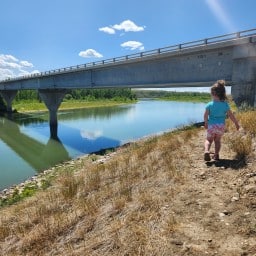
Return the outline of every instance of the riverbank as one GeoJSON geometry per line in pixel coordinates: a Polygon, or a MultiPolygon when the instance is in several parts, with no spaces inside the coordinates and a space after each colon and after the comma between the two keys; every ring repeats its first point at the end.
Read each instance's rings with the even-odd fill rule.
{"type": "MultiPolygon", "coordinates": [[[[158,90],[140,90],[136,89],[134,92],[138,100],[140,98],[146,99],[144,98],[163,100],[169,101],[190,102],[200,102],[204,103],[209,101],[211,99],[210,93],[190,92],[174,92],[158,90]]],[[[115,106],[125,104],[134,103],[138,101],[134,99],[132,100],[126,98],[121,99],[108,99],[86,100],[65,100],[60,104],[59,110],[68,110],[81,108],[100,107],[111,106],[115,106]]],[[[14,101],[13,104],[13,109],[18,112],[27,112],[44,111],[48,111],[44,103],[37,100],[23,100],[18,102],[14,101]]]]}
{"type": "Polygon", "coordinates": [[[155,90],[144,90],[136,89],[135,92],[137,98],[149,98],[161,100],[171,101],[186,102],[201,103],[205,103],[211,100],[210,90],[210,88],[208,93],[204,92],[179,92],[175,91],[155,90]]]}
{"type": "Polygon", "coordinates": [[[206,131],[201,127],[170,132],[128,144],[104,155],[92,154],[56,167],[52,173],[59,174],[50,180],[50,187],[35,192],[34,196],[13,205],[1,209],[0,230],[0,241],[1,255],[141,255],[180,255],[191,256],[206,255],[239,256],[243,255],[254,256],[256,251],[256,193],[255,189],[256,179],[255,167],[256,161],[256,124],[255,111],[238,117],[244,129],[234,134],[233,125],[228,124],[219,161],[203,162],[203,145],[206,131]]]}
{"type": "MultiPolygon", "coordinates": [[[[69,110],[82,108],[86,108],[105,107],[116,106],[125,104],[136,103],[136,100],[109,100],[105,99],[103,100],[99,100],[89,101],[83,100],[85,101],[75,100],[65,101],[60,104],[59,110],[69,110]]],[[[17,103],[17,102],[13,104],[13,109],[17,112],[24,113],[33,112],[44,111],[48,111],[48,110],[43,102],[33,101],[22,101],[21,103],[17,103]]]]}

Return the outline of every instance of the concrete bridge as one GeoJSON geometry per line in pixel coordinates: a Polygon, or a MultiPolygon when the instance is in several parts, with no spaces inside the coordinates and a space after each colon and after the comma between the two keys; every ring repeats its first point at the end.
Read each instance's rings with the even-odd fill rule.
{"type": "Polygon", "coordinates": [[[233,98],[238,105],[244,102],[251,106],[256,106],[256,29],[248,30],[180,44],[125,56],[59,69],[0,81],[0,91],[7,104],[8,111],[12,111],[12,102],[18,90],[35,89],[39,91],[39,95],[46,105],[50,113],[50,127],[57,126],[57,111],[65,95],[70,89],[107,88],[120,88],[181,87],[203,87],[212,85],[217,79],[225,79],[228,84],[232,85],[231,92],[233,98]]]}

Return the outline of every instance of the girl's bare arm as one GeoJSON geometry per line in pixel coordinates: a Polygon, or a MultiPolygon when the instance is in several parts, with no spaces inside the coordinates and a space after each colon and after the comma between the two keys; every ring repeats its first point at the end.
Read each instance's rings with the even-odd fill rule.
{"type": "Polygon", "coordinates": [[[204,113],[204,126],[206,130],[208,127],[208,119],[209,111],[206,109],[204,113]]]}
{"type": "Polygon", "coordinates": [[[228,115],[228,116],[235,125],[237,130],[239,130],[240,127],[238,122],[236,118],[230,109],[227,113],[228,115]]]}

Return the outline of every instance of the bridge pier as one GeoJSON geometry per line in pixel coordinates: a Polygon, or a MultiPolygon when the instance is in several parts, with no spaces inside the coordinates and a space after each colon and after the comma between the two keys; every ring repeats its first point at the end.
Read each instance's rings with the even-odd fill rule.
{"type": "Polygon", "coordinates": [[[18,91],[19,90],[3,90],[5,91],[1,91],[1,94],[5,101],[7,105],[7,112],[12,112],[12,102],[16,95],[18,91]]]}
{"type": "Polygon", "coordinates": [[[56,139],[58,138],[57,133],[58,123],[57,116],[57,112],[60,105],[62,101],[66,94],[67,90],[63,89],[57,89],[53,90],[49,89],[50,90],[39,90],[39,95],[42,100],[45,104],[49,111],[49,118],[50,132],[51,138],[56,139]]]}
{"type": "Polygon", "coordinates": [[[250,40],[250,44],[239,46],[234,47],[233,52],[233,62],[232,79],[233,85],[232,83],[231,93],[234,100],[237,105],[246,104],[246,105],[256,107],[256,38],[250,40]]]}
{"type": "Polygon", "coordinates": [[[240,106],[244,104],[247,106],[249,106],[256,107],[256,82],[244,82],[240,81],[233,84],[231,88],[231,94],[237,106],[240,106]]]}

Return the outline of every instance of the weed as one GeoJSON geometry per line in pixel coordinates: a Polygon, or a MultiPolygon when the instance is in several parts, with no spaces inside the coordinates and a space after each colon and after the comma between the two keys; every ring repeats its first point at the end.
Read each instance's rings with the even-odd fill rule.
{"type": "Polygon", "coordinates": [[[165,233],[166,231],[168,235],[169,232],[169,234],[174,232],[176,231],[178,227],[178,223],[174,215],[172,213],[168,218],[166,222],[165,229],[165,233]]]}
{"type": "Polygon", "coordinates": [[[256,135],[256,111],[251,110],[251,111],[244,112],[242,115],[239,115],[239,119],[242,127],[244,130],[250,134],[255,137],[256,135]]]}
{"type": "Polygon", "coordinates": [[[251,154],[252,150],[252,139],[250,135],[249,134],[243,135],[239,133],[240,134],[232,134],[232,135],[227,137],[230,148],[235,154],[236,152],[236,157],[238,160],[245,159],[251,154]]]}
{"type": "Polygon", "coordinates": [[[1,221],[0,224],[0,240],[1,240],[9,236],[11,232],[11,228],[9,224],[8,226],[8,223],[1,221]]]}
{"type": "Polygon", "coordinates": [[[87,190],[90,191],[98,190],[100,187],[100,180],[101,182],[100,172],[98,168],[96,167],[87,172],[86,177],[85,183],[86,187],[87,190]]]}
{"type": "Polygon", "coordinates": [[[76,194],[78,190],[79,185],[79,181],[75,178],[73,173],[69,172],[66,172],[59,178],[60,192],[65,199],[72,199],[76,194]]]}
{"type": "Polygon", "coordinates": [[[125,206],[126,202],[127,201],[125,197],[120,197],[118,198],[112,202],[113,208],[113,210],[117,213],[121,212],[125,206]]]}

